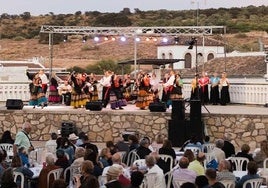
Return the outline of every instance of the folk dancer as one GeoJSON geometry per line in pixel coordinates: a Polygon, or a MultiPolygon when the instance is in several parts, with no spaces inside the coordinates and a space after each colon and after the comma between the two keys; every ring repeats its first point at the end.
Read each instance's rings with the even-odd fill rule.
{"type": "MultiPolygon", "coordinates": [[[[161,99],[163,103],[164,101],[167,105],[167,103],[170,97],[169,96],[169,91],[168,93],[165,89],[164,91],[164,87],[162,93],[162,98],[161,99]]],[[[168,73],[167,72],[164,76],[163,81],[163,83],[165,83],[169,80],[169,76],[170,77],[168,73]]]]}
{"type": "Polygon", "coordinates": [[[160,101],[159,96],[159,79],[156,78],[156,74],[154,73],[153,73],[151,78],[150,81],[151,88],[153,95],[153,100],[154,102],[158,102],[160,101]]]}
{"type": "Polygon", "coordinates": [[[180,74],[176,74],[175,76],[174,85],[173,83],[173,88],[170,94],[170,99],[173,100],[179,100],[183,99],[182,91],[183,85],[183,80],[181,78],[180,74]]]}
{"type": "Polygon", "coordinates": [[[102,91],[102,99],[103,107],[106,108],[106,107],[109,102],[110,93],[111,85],[111,71],[105,71],[103,78],[100,81],[100,83],[103,88],[102,91]]]}
{"type": "Polygon", "coordinates": [[[42,82],[42,85],[43,93],[46,94],[48,86],[48,84],[49,80],[43,69],[42,68],[39,72],[39,76],[42,82]]]}
{"type": "Polygon", "coordinates": [[[78,74],[73,73],[72,75],[71,73],[71,79],[73,86],[73,88],[71,96],[71,106],[72,106],[76,109],[82,107],[84,107],[86,105],[87,99],[85,94],[82,90],[83,87],[85,83],[83,76],[81,73],[76,73],[78,74]]]}
{"type": "Polygon", "coordinates": [[[124,98],[126,101],[130,101],[131,99],[131,81],[130,76],[129,74],[125,74],[123,78],[123,94],[124,98]]]}
{"type": "Polygon", "coordinates": [[[150,92],[150,80],[149,75],[144,73],[141,73],[138,75],[137,84],[139,88],[138,97],[136,103],[136,107],[137,107],[143,110],[147,108],[152,101],[153,101],[152,96],[150,92]]]}
{"type": "Polygon", "coordinates": [[[200,75],[196,74],[194,78],[192,79],[191,84],[191,93],[190,100],[194,100],[199,99],[199,95],[198,92],[199,94],[198,89],[198,76],[200,75]]]}
{"type": "Polygon", "coordinates": [[[58,92],[58,82],[57,78],[58,79],[55,73],[52,73],[52,76],[50,82],[49,88],[49,92],[48,101],[54,103],[59,103],[61,100],[61,98],[58,92]]]}
{"type": "Polygon", "coordinates": [[[209,102],[208,92],[209,76],[208,78],[207,73],[203,72],[202,73],[202,77],[198,80],[199,88],[199,96],[202,103],[203,104],[205,104],[209,102]]]}
{"type": "Polygon", "coordinates": [[[97,84],[98,84],[98,80],[96,79],[96,75],[93,73],[92,72],[89,76],[90,79],[89,80],[93,88],[92,92],[91,101],[98,101],[99,99],[97,84]]]}
{"type": "Polygon", "coordinates": [[[123,103],[122,98],[123,100],[123,93],[121,92],[121,88],[123,87],[122,83],[122,79],[117,75],[114,73],[111,77],[111,86],[110,99],[110,103],[111,109],[115,110],[116,108],[123,109],[125,108],[122,108],[123,103]]]}
{"type": "Polygon", "coordinates": [[[70,105],[71,101],[71,97],[72,87],[68,82],[68,80],[64,80],[64,83],[60,85],[59,85],[57,89],[58,89],[59,94],[61,97],[62,104],[64,104],[68,106],[70,105]]]}
{"type": "Polygon", "coordinates": [[[225,104],[230,103],[230,98],[229,89],[230,83],[227,77],[226,77],[227,75],[225,71],[224,73],[223,71],[222,76],[220,80],[220,104],[223,105],[227,105],[225,104]]]}
{"type": "Polygon", "coordinates": [[[170,77],[169,78],[167,82],[163,84],[163,92],[165,92],[169,97],[166,104],[167,104],[167,107],[168,109],[171,104],[172,103],[170,98],[170,94],[173,89],[174,85],[173,87],[175,80],[175,73],[172,69],[169,74],[170,77]]]}
{"type": "Polygon", "coordinates": [[[217,105],[219,102],[219,88],[220,78],[218,77],[216,71],[210,79],[211,88],[210,93],[210,103],[214,105],[217,105]]]}

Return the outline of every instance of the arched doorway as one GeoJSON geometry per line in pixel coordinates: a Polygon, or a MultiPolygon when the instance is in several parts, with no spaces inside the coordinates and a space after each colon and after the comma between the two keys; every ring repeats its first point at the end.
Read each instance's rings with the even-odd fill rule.
{"type": "Polygon", "coordinates": [[[212,59],[214,59],[214,54],[213,53],[209,53],[207,57],[207,59],[208,61],[212,59]]]}
{"type": "Polygon", "coordinates": [[[191,66],[192,62],[192,55],[190,53],[186,53],[185,56],[185,63],[184,67],[187,68],[192,68],[192,64],[191,66]]]}

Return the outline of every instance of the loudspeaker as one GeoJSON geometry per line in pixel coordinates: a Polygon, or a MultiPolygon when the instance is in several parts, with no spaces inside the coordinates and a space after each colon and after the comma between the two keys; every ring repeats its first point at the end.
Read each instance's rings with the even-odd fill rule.
{"type": "Polygon", "coordinates": [[[191,100],[190,103],[190,119],[193,120],[200,120],[201,122],[201,101],[199,100],[191,100]]]}
{"type": "Polygon", "coordinates": [[[168,123],[168,139],[172,142],[172,146],[177,147],[181,147],[183,144],[185,140],[185,122],[184,120],[175,121],[173,120],[169,120],[168,123]]]}
{"type": "Polygon", "coordinates": [[[167,104],[160,102],[153,102],[149,104],[149,108],[151,112],[166,112],[166,108],[167,110],[166,105],[167,104]]]}
{"type": "Polygon", "coordinates": [[[185,118],[185,104],[184,100],[172,100],[172,109],[171,118],[174,120],[184,120],[185,118]]]}
{"type": "Polygon", "coordinates": [[[77,130],[75,124],[72,122],[62,122],[61,132],[61,136],[64,137],[68,137],[69,135],[70,134],[75,133],[77,136],[77,130]]]}
{"type": "Polygon", "coordinates": [[[22,100],[18,99],[7,99],[6,104],[6,108],[9,109],[22,109],[23,108],[23,104],[22,100]]]}
{"type": "Polygon", "coordinates": [[[102,102],[100,101],[93,101],[91,102],[87,102],[85,107],[87,108],[85,109],[88,109],[92,111],[101,111],[102,109],[102,102]]]}

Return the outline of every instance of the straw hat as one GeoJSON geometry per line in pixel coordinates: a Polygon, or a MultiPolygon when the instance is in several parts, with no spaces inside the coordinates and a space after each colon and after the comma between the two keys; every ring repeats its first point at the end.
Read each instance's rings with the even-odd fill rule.
{"type": "Polygon", "coordinates": [[[77,140],[79,137],[74,134],[76,133],[73,133],[69,135],[68,139],[71,140],[77,140]]]}

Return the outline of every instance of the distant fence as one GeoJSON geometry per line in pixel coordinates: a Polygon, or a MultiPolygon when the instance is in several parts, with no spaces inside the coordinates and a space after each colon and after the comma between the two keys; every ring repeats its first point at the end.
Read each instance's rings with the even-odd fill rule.
{"type": "MultiPolygon", "coordinates": [[[[266,82],[243,83],[235,82],[237,83],[232,83],[229,89],[230,93],[231,103],[244,104],[255,104],[262,105],[268,103],[268,83],[266,82]]],[[[29,101],[30,97],[29,88],[29,83],[0,83],[0,102],[4,102],[8,99],[20,99],[25,102],[29,101]]],[[[183,87],[183,92],[184,98],[189,98],[190,96],[191,90],[191,86],[189,82],[186,82],[183,87]]],[[[99,92],[99,97],[101,97],[101,89],[103,89],[99,86],[98,88],[99,92]]],[[[161,95],[162,91],[161,93],[160,91],[160,97],[161,95]]]]}

